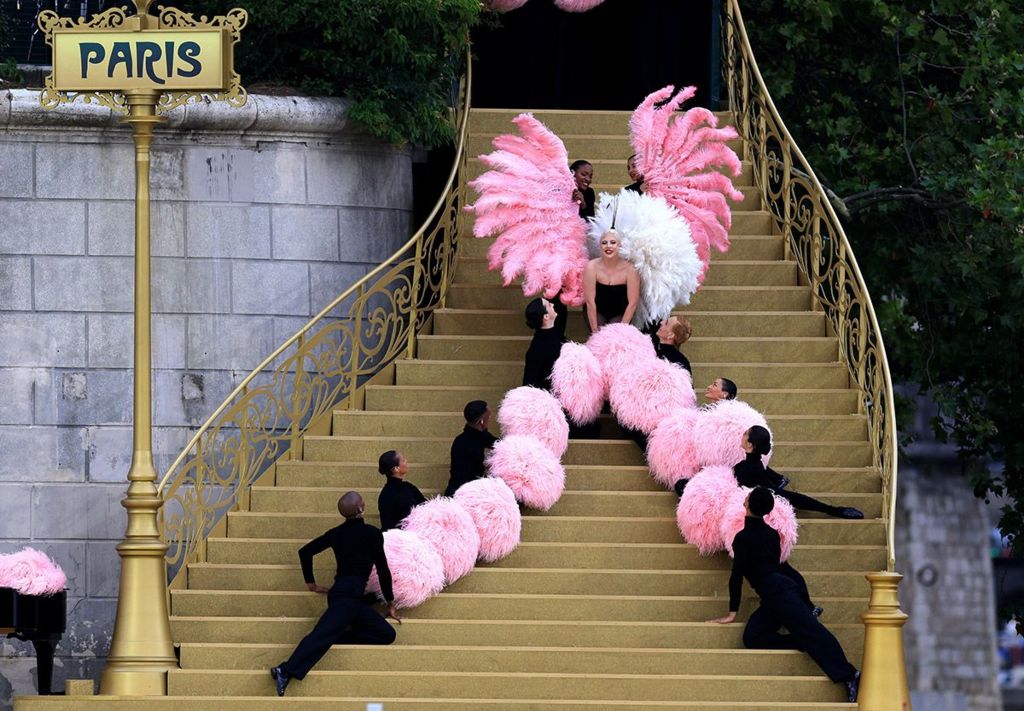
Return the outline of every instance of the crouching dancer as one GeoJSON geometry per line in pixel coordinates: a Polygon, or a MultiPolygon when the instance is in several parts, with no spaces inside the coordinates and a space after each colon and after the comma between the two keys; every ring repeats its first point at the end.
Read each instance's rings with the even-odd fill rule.
{"type": "Polygon", "coordinates": [[[389,606],[388,615],[401,623],[393,602],[392,580],[384,550],[382,532],[363,521],[364,503],[359,493],[350,491],[339,499],[337,508],[346,521],[301,547],[299,554],[303,576],[310,591],[327,594],[328,606],[314,628],[298,645],[288,660],[270,670],[275,682],[278,696],[283,696],[291,678],[302,680],[308,672],[334,644],[391,644],[396,638],[395,630],[380,614],[364,601],[363,596],[372,567],[376,566],[381,591],[389,606]],[[313,556],[329,548],[333,550],[338,565],[334,585],[329,589],[316,584],[312,567],[313,556]]]}
{"type": "Polygon", "coordinates": [[[746,513],[745,526],[733,539],[734,558],[729,585],[729,615],[710,621],[722,624],[733,623],[741,602],[743,577],[760,597],[760,606],[751,614],[743,634],[744,646],[753,649],[796,649],[806,652],[833,682],[845,683],[850,703],[857,700],[860,674],[848,661],[838,641],[819,621],[806,602],[805,593],[791,575],[785,573],[780,562],[781,548],[779,534],[762,519],[775,508],[773,492],[765,487],[755,487],[745,501],[746,513]],[[778,632],[784,626],[789,634],[778,632]]]}

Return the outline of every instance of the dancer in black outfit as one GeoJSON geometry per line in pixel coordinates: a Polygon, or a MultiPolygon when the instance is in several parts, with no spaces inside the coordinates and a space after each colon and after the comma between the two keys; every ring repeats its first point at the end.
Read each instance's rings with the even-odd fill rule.
{"type": "Polygon", "coordinates": [[[590,186],[593,179],[593,167],[591,163],[585,160],[576,160],[569,167],[575,181],[575,188],[573,192],[573,199],[579,206],[579,216],[584,219],[594,217],[596,197],[594,190],[590,186]]]}
{"type": "Polygon", "coordinates": [[[763,486],[772,489],[775,493],[789,501],[794,508],[824,513],[829,516],[847,519],[863,519],[864,515],[860,510],[852,507],[840,507],[832,506],[804,494],[783,488],[788,485],[788,479],[763,464],[761,456],[771,452],[771,437],[767,429],[760,426],[753,426],[743,435],[741,446],[747,453],[746,458],[734,466],[734,474],[740,486],[751,487],[763,486]]]}
{"type": "Polygon", "coordinates": [[[455,438],[451,447],[451,457],[450,478],[444,496],[452,496],[464,484],[485,476],[485,450],[492,448],[497,440],[487,429],[491,413],[486,402],[479,400],[468,402],[464,409],[464,416],[467,422],[462,433],[455,438]]]}
{"type": "Polygon", "coordinates": [[[388,616],[401,623],[393,602],[392,580],[383,545],[383,536],[379,530],[363,521],[364,503],[359,493],[349,491],[338,500],[338,510],[346,521],[306,544],[298,551],[302,572],[308,589],[312,592],[327,594],[328,606],[314,628],[297,646],[288,660],[270,670],[278,696],[283,696],[291,678],[302,680],[308,672],[334,644],[364,644],[387,645],[395,641],[396,631],[384,618],[363,600],[363,594],[372,568],[376,566],[381,592],[388,605],[388,616]],[[337,566],[335,581],[330,589],[316,584],[313,571],[313,556],[329,548],[333,550],[337,566]]]}
{"type": "Polygon", "coordinates": [[[552,302],[542,298],[538,298],[531,301],[525,309],[526,324],[535,332],[525,357],[523,384],[551,391],[551,373],[555,362],[559,357],[562,345],[565,341],[563,322],[561,330],[558,326],[558,315],[552,302]]]}
{"type": "Polygon", "coordinates": [[[751,615],[744,630],[743,640],[745,647],[753,649],[796,649],[806,652],[833,682],[845,683],[850,703],[857,700],[860,674],[847,659],[838,641],[819,621],[808,607],[798,584],[780,569],[781,544],[778,533],[762,520],[774,507],[773,491],[763,486],[752,489],[745,503],[747,514],[744,527],[733,539],[734,558],[729,584],[729,615],[710,621],[722,624],[734,623],[741,602],[742,586],[745,577],[760,598],[760,605],[751,615]],[[784,626],[789,634],[778,632],[784,626]]]}
{"type": "Polygon", "coordinates": [[[644,185],[644,180],[636,165],[636,154],[632,154],[627,160],[627,171],[631,180],[635,181],[622,189],[638,193],[646,192],[644,185]]]}
{"type": "Polygon", "coordinates": [[[680,366],[692,374],[692,369],[689,361],[679,350],[680,346],[688,340],[692,334],[692,327],[686,318],[681,319],[675,316],[671,316],[662,321],[652,336],[658,357],[680,366]]]}
{"type": "Polygon", "coordinates": [[[378,471],[387,478],[378,498],[378,506],[382,531],[390,530],[398,527],[414,506],[423,503],[426,499],[416,486],[405,480],[408,470],[408,462],[402,453],[390,449],[379,457],[378,471]]]}

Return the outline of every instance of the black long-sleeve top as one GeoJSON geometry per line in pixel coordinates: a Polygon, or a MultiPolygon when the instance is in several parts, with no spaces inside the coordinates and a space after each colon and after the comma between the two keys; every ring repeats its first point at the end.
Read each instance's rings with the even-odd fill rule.
{"type": "Polygon", "coordinates": [[[558,358],[565,339],[556,327],[546,329],[537,328],[525,357],[523,381],[523,386],[531,386],[547,390],[551,390],[551,373],[555,362],[558,358]]]}
{"type": "Polygon", "coordinates": [[[381,529],[385,531],[397,528],[403,519],[408,516],[413,507],[427,500],[416,486],[405,480],[389,476],[378,497],[378,506],[381,523],[381,529]]]}
{"type": "Polygon", "coordinates": [[[663,359],[669,362],[680,366],[692,374],[692,370],[691,365],[685,355],[680,352],[678,348],[673,345],[659,342],[655,346],[658,357],[663,359]]]}
{"type": "Polygon", "coordinates": [[[594,189],[589,187],[580,191],[583,197],[583,201],[579,206],[579,216],[582,218],[592,218],[595,214],[595,207],[596,197],[594,189]]]}
{"type": "Polygon", "coordinates": [[[734,465],[733,471],[739,485],[752,488],[758,486],[765,486],[776,490],[780,488],[784,478],[781,474],[764,465],[760,455],[753,453],[748,453],[744,460],[734,465]]]}
{"type": "Polygon", "coordinates": [[[639,193],[643,192],[642,188],[644,181],[641,177],[641,179],[624,187],[623,190],[628,191],[639,193]]]}
{"type": "Polygon", "coordinates": [[[459,487],[468,482],[485,476],[485,450],[493,447],[497,439],[487,430],[480,431],[466,424],[463,432],[454,439],[451,448],[451,456],[450,477],[444,496],[452,496],[459,487]]]}
{"type": "Polygon", "coordinates": [[[747,516],[744,527],[733,539],[733,550],[734,554],[732,572],[729,580],[730,612],[738,611],[741,600],[743,578],[747,579],[755,591],[760,593],[759,588],[767,576],[776,573],[783,573],[780,562],[781,548],[779,534],[760,517],[747,516]]]}
{"type": "Polygon", "coordinates": [[[359,518],[352,518],[309,542],[298,551],[302,572],[306,583],[315,583],[313,571],[313,557],[317,554],[331,548],[335,555],[337,571],[335,579],[351,576],[360,578],[363,582],[360,593],[365,586],[373,566],[376,566],[382,594],[389,603],[393,601],[392,579],[383,545],[383,536],[381,531],[359,518]]]}

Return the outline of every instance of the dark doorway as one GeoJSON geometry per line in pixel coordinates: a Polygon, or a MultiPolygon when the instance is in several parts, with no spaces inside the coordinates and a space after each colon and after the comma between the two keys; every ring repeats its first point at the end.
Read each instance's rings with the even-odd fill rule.
{"type": "Polygon", "coordinates": [[[646,94],[668,84],[698,86],[697,98],[688,105],[711,106],[712,36],[717,37],[717,29],[712,27],[714,0],[608,0],[588,13],[567,13],[557,8],[551,0],[529,0],[523,7],[500,16],[499,26],[481,27],[474,31],[474,107],[632,110],[646,94]]]}

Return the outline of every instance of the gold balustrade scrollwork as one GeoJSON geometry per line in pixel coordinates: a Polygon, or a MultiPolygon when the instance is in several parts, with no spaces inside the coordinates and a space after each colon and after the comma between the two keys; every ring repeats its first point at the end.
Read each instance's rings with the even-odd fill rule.
{"type": "Polygon", "coordinates": [[[785,239],[788,254],[795,260],[811,288],[816,302],[839,339],[840,353],[861,393],[861,411],[865,414],[874,463],[881,475],[883,492],[882,515],[886,522],[887,568],[892,573],[895,565],[895,541],[894,537],[897,473],[896,425],[893,390],[882,336],[869,294],[847,238],[826,193],[778,113],[759,70],[743,22],[738,0],[726,0],[723,4],[723,66],[731,108],[736,117],[738,131],[745,140],[745,158],[751,162],[754,182],[762,191],[767,208],[785,239]]]}
{"type": "Polygon", "coordinates": [[[396,359],[414,356],[416,336],[436,308],[443,306],[455,269],[457,242],[470,97],[471,68],[467,58],[452,114],[456,137],[455,156],[444,191],[423,225],[398,251],[341,294],[246,376],[196,433],[162,478],[161,533],[167,544],[168,581],[172,581],[184,565],[201,557],[209,531],[247,495],[249,487],[278,459],[288,453],[297,454],[303,435],[337,408],[356,403],[360,389],[367,380],[396,359]]]}

